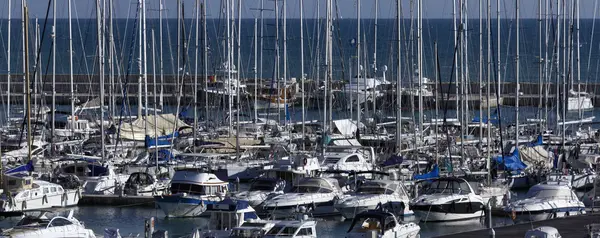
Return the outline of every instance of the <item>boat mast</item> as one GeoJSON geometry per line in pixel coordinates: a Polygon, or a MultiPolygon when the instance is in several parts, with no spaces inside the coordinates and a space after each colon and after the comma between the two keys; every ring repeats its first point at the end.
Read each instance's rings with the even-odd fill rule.
{"type": "Polygon", "coordinates": [[[232,29],[233,31],[231,24],[233,20],[232,11],[233,6],[232,1],[234,0],[227,0],[227,46],[227,81],[226,81],[228,101],[228,114],[229,128],[228,133],[230,138],[232,136],[233,124],[232,106],[233,100],[231,86],[232,74],[231,76],[232,68],[232,29]]]}
{"type": "MultiPolygon", "coordinates": [[[[305,136],[305,84],[304,63],[304,40],[303,19],[303,0],[300,0],[299,5],[300,3],[300,44],[301,66],[301,74],[302,106],[302,140],[304,140],[305,136]]],[[[302,145],[303,145],[302,149],[305,150],[305,144],[303,141],[302,145]]]]}
{"type": "Polygon", "coordinates": [[[333,45],[332,47],[333,41],[333,10],[332,1],[330,0],[328,2],[328,9],[327,14],[328,18],[327,25],[327,39],[328,45],[326,55],[327,53],[327,82],[329,85],[330,90],[327,92],[329,99],[329,122],[328,129],[331,130],[333,121],[332,120],[332,99],[331,86],[333,69],[332,68],[333,60],[332,55],[333,49],[332,51],[333,45]]]}
{"type": "Polygon", "coordinates": [[[544,122],[545,120],[544,129],[547,130],[548,128],[548,116],[549,112],[548,107],[549,102],[548,98],[549,90],[550,78],[551,78],[548,72],[549,56],[548,58],[549,36],[549,22],[548,11],[550,4],[550,0],[545,0],[545,7],[544,11],[545,11],[544,17],[545,25],[545,48],[544,53],[545,51],[544,62],[544,75],[546,86],[544,91],[545,111],[545,115],[544,122]]]}
{"type": "Polygon", "coordinates": [[[516,50],[515,65],[515,69],[516,71],[515,76],[517,80],[517,93],[515,103],[515,149],[519,149],[519,101],[520,97],[519,96],[520,92],[519,85],[520,80],[519,75],[519,31],[520,33],[519,26],[519,21],[520,23],[519,16],[519,0],[516,0],[515,7],[516,14],[517,28],[517,41],[516,50]]]}
{"type": "Polygon", "coordinates": [[[160,53],[159,51],[160,57],[159,56],[160,72],[160,94],[159,101],[160,109],[164,111],[163,104],[163,86],[164,78],[163,57],[163,7],[163,0],[160,0],[159,5],[159,47],[160,53]]]}
{"type": "Polygon", "coordinates": [[[104,88],[104,44],[102,30],[102,20],[100,0],[97,0],[96,8],[97,18],[97,27],[98,49],[98,61],[99,65],[98,70],[99,74],[100,94],[100,115],[101,135],[100,133],[101,139],[101,158],[104,159],[106,158],[105,151],[105,134],[104,115],[105,111],[104,110],[104,99],[105,101],[104,88]]]}
{"type": "MultiPolygon", "coordinates": [[[[143,34],[142,33],[143,39],[143,70],[144,92],[145,96],[144,97],[144,103],[145,107],[144,114],[146,135],[148,134],[147,131],[148,130],[147,126],[148,122],[147,123],[148,109],[148,79],[147,70],[148,72],[147,63],[147,41],[146,18],[146,0],[141,0],[142,8],[142,24],[143,30],[142,28],[143,34]]],[[[104,40],[103,43],[104,45],[104,40]]]]}
{"type": "Polygon", "coordinates": [[[116,99],[115,94],[115,79],[114,74],[115,74],[114,70],[115,64],[114,60],[115,50],[115,46],[113,34],[114,29],[113,28],[113,12],[114,8],[113,4],[113,0],[109,0],[109,56],[108,60],[109,66],[109,107],[111,118],[114,118],[115,112],[116,102],[115,104],[116,99]]]}
{"type": "MultiPolygon", "coordinates": [[[[377,82],[377,38],[378,18],[378,12],[379,0],[375,0],[375,9],[374,30],[374,41],[373,60],[373,64],[372,66],[374,75],[373,76],[375,80],[376,81],[373,82],[377,82]]],[[[376,100],[377,96],[376,91],[376,84],[374,83],[373,86],[372,98],[373,106],[373,111],[372,109],[373,114],[372,117],[375,118],[376,108],[376,100]]]]}
{"type": "Polygon", "coordinates": [[[482,93],[483,87],[482,83],[483,83],[483,46],[483,8],[484,4],[482,0],[480,0],[479,3],[479,100],[480,104],[479,109],[479,143],[483,146],[483,116],[482,103],[483,97],[482,93]]]}
{"type": "MultiPolygon", "coordinates": [[[[158,124],[157,117],[157,108],[156,106],[158,102],[157,99],[157,95],[156,74],[156,57],[155,52],[156,54],[155,43],[156,39],[155,37],[154,30],[153,28],[151,33],[152,41],[152,67],[153,73],[152,71],[153,81],[153,95],[154,107],[155,107],[153,111],[154,117],[154,126],[155,144],[158,145],[158,131],[157,122],[158,124]]],[[[158,172],[159,166],[158,159],[159,161],[158,149],[154,150],[156,161],[156,168],[158,172]]],[[[194,139],[196,138],[195,136],[194,139]]]]}
{"type": "Polygon", "coordinates": [[[417,60],[418,68],[418,86],[419,88],[418,92],[419,120],[419,141],[423,143],[423,97],[422,93],[423,83],[423,68],[422,70],[423,65],[422,58],[423,52],[422,29],[422,1],[417,1],[417,42],[417,46],[418,56],[417,60]]]}
{"type": "Polygon", "coordinates": [[[583,114],[582,109],[583,104],[581,101],[581,96],[580,94],[581,90],[581,86],[580,81],[581,75],[580,70],[581,72],[580,61],[580,11],[579,0],[575,0],[576,14],[576,51],[577,55],[576,59],[577,71],[577,96],[578,108],[578,112],[580,123],[581,125],[581,119],[583,118],[583,114]]]}
{"type": "MultiPolygon", "coordinates": [[[[360,13],[361,0],[357,0],[357,32],[356,47],[357,54],[356,52],[357,62],[357,71],[356,88],[357,100],[356,98],[357,104],[357,127],[359,127],[361,119],[361,107],[360,103],[362,96],[360,90],[360,81],[362,73],[361,70],[361,48],[360,50],[361,42],[361,11],[360,13]]],[[[324,89],[327,89],[326,85],[324,89]]],[[[365,98],[366,100],[366,96],[365,94],[365,98]]]]}
{"type": "MultiPolygon", "coordinates": [[[[458,86],[459,81],[458,66],[458,54],[454,54],[455,84],[455,104],[457,115],[456,119],[458,120],[459,119],[460,111],[459,96],[460,98],[458,86]]],[[[458,31],[457,27],[456,0],[453,0],[453,14],[452,12],[453,20],[454,44],[453,44],[456,48],[457,46],[457,37],[458,31]]],[[[462,125],[462,120],[461,123],[462,125]]]]}
{"type": "Polygon", "coordinates": [[[543,124],[541,115],[542,115],[542,101],[543,79],[543,69],[542,65],[545,58],[542,58],[542,4],[542,0],[538,0],[538,7],[539,5],[538,14],[538,28],[539,42],[538,40],[539,48],[539,56],[538,85],[538,92],[539,96],[538,109],[538,113],[537,117],[538,121],[539,134],[541,134],[543,130],[542,128],[543,124]]]}
{"type": "MultiPolygon", "coordinates": [[[[196,0],[196,15],[195,38],[195,46],[194,81],[194,96],[193,94],[194,102],[194,123],[193,138],[195,139],[197,138],[198,122],[198,116],[197,114],[198,110],[197,105],[198,107],[198,101],[197,97],[198,91],[198,51],[199,43],[198,45],[199,31],[199,15],[201,10],[200,9],[200,1],[196,0]]],[[[193,143],[193,151],[196,152],[196,143],[193,143]]]]}
{"type": "Polygon", "coordinates": [[[50,155],[53,156],[54,154],[54,139],[55,127],[56,95],[56,1],[53,1],[53,16],[52,39],[53,40],[52,49],[53,63],[52,68],[52,95],[51,128],[51,138],[50,143],[51,141],[50,155]]]}
{"type": "Polygon", "coordinates": [[[202,11],[203,13],[203,19],[202,17],[203,25],[203,53],[204,75],[204,81],[205,109],[205,121],[208,121],[209,115],[208,90],[207,92],[208,86],[208,54],[207,33],[206,11],[207,5],[207,0],[204,0],[202,11]]]}
{"type": "MultiPolygon", "coordinates": [[[[237,46],[237,68],[238,66],[236,85],[236,157],[239,161],[240,157],[240,145],[239,141],[240,123],[240,109],[241,111],[240,104],[240,80],[241,59],[241,1],[243,0],[238,0],[237,9],[238,13],[237,46]]],[[[232,9],[233,13],[235,11],[232,9]]]]}
{"type": "Polygon", "coordinates": [[[24,112],[26,114],[27,134],[28,159],[29,162],[32,158],[32,151],[31,128],[31,92],[30,88],[29,67],[29,48],[28,44],[29,22],[28,8],[24,0],[23,1],[23,25],[24,27],[23,31],[24,43],[24,68],[26,69],[24,72],[25,82],[25,86],[23,87],[25,91],[26,102],[26,106],[24,112]]]}
{"type": "Polygon", "coordinates": [[[11,102],[10,104],[11,98],[11,27],[11,11],[12,5],[11,7],[12,0],[8,0],[8,29],[7,58],[7,110],[6,117],[8,120],[11,116],[11,102]]]}
{"type": "MultiPolygon", "coordinates": [[[[282,0],[283,2],[283,58],[284,56],[283,65],[283,74],[284,82],[283,87],[284,93],[284,116],[284,126],[287,125],[288,112],[287,107],[287,52],[287,2],[286,0],[282,0]]],[[[278,104],[280,101],[280,92],[278,92],[277,97],[278,104]]]]}
{"type": "MultiPolygon", "coordinates": [[[[486,168],[488,172],[487,177],[487,184],[491,185],[492,181],[491,170],[491,148],[492,150],[491,136],[492,124],[490,123],[491,117],[491,106],[490,102],[491,98],[490,96],[491,84],[491,69],[492,61],[491,54],[492,56],[491,43],[491,0],[487,0],[487,62],[487,82],[486,86],[487,116],[487,153],[486,168]]],[[[499,108],[499,102],[496,102],[496,107],[499,108]]]]}
{"type": "MultiPolygon", "coordinates": [[[[496,13],[497,33],[497,37],[496,41],[497,47],[496,67],[497,91],[497,98],[501,98],[501,86],[500,59],[501,61],[500,52],[501,52],[500,35],[501,30],[500,26],[500,0],[496,0],[496,13]]],[[[497,105],[497,113],[500,113],[500,103],[498,100],[497,105]]],[[[502,134],[500,134],[500,137],[502,137],[502,134]]],[[[489,122],[489,117],[488,119],[488,124],[489,122]]],[[[502,146],[504,145],[499,145],[502,146]]]]}
{"type": "MultiPolygon", "coordinates": [[[[22,33],[22,43],[23,47],[24,47],[22,52],[23,56],[22,58],[23,60],[22,64],[23,70],[23,80],[27,85],[26,72],[30,69],[26,68],[28,67],[28,62],[26,62],[26,60],[28,52],[26,49],[28,42],[27,36],[28,32],[24,33],[26,29],[26,21],[29,22],[26,18],[27,17],[25,13],[26,5],[26,0],[21,0],[23,10],[22,13],[22,19],[21,19],[23,35],[22,33]]],[[[26,88],[30,86],[23,86],[22,89],[23,94],[22,95],[24,104],[27,102],[27,92],[26,88]]],[[[27,114],[25,106],[29,106],[28,105],[24,105],[23,110],[23,114],[22,114],[24,118],[28,115],[27,114]]]]}
{"type": "MultiPolygon", "coordinates": [[[[142,89],[143,79],[144,81],[143,74],[143,69],[142,60],[143,54],[142,50],[143,46],[142,47],[143,41],[143,34],[142,30],[143,26],[143,7],[142,5],[144,0],[139,0],[138,3],[138,8],[140,12],[140,18],[138,30],[138,49],[139,53],[138,64],[139,73],[138,82],[138,91],[137,118],[140,119],[142,118],[142,108],[144,104],[143,101],[142,96],[143,92],[142,89]]],[[[147,134],[147,131],[144,132],[147,134]]],[[[145,125],[144,123],[144,127],[146,127],[145,125]]]]}
{"type": "Polygon", "coordinates": [[[258,28],[258,20],[256,17],[254,20],[254,73],[254,108],[254,119],[255,125],[258,121],[257,105],[258,89],[258,67],[257,63],[258,49],[258,32],[257,34],[258,28]]]}
{"type": "Polygon", "coordinates": [[[397,76],[396,87],[396,118],[397,116],[396,125],[396,145],[397,149],[396,150],[398,155],[402,155],[401,151],[402,123],[402,110],[401,105],[402,107],[401,86],[401,52],[402,46],[401,35],[401,20],[400,16],[401,12],[401,5],[400,0],[396,0],[397,13],[396,17],[397,25],[397,73],[396,78],[397,76]]]}

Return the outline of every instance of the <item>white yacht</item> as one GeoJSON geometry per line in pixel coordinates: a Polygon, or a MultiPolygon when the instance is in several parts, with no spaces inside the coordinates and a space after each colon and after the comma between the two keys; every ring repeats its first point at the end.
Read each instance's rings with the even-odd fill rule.
{"type": "Polygon", "coordinates": [[[567,182],[558,180],[560,181],[549,181],[541,183],[530,188],[525,199],[510,202],[504,209],[506,212],[510,212],[517,220],[526,221],[536,221],[559,217],[563,217],[572,215],[585,214],[585,206],[571,189],[567,182]]]}
{"type": "Polygon", "coordinates": [[[46,238],[63,237],[94,238],[96,237],[94,233],[91,229],[86,229],[83,223],[73,217],[73,211],[70,211],[68,216],[66,217],[56,215],[51,218],[47,212],[42,213],[38,216],[24,216],[15,226],[0,233],[0,237],[25,238],[35,237],[46,238]]]}
{"type": "Polygon", "coordinates": [[[366,153],[362,153],[357,150],[356,152],[350,152],[352,153],[344,152],[326,152],[323,156],[323,161],[321,164],[321,169],[324,170],[350,171],[356,171],[354,172],[365,171],[373,171],[373,165],[371,161],[372,157],[368,159],[368,156],[373,156],[366,153]]]}
{"type": "Polygon", "coordinates": [[[267,212],[273,216],[278,217],[286,217],[290,215],[300,207],[305,207],[314,215],[332,215],[336,213],[333,205],[335,201],[340,198],[343,194],[338,184],[338,181],[332,178],[324,178],[310,177],[302,179],[296,186],[295,184],[290,192],[269,198],[262,204],[263,211],[267,212]]]}
{"type": "Polygon", "coordinates": [[[114,170],[113,166],[109,164],[100,164],[97,160],[74,159],[62,159],[58,162],[66,162],[55,169],[54,174],[57,175],[74,175],[84,182],[83,187],[83,194],[115,194],[115,188],[125,183],[130,176],[122,174],[117,174],[114,170]]]}
{"type": "Polygon", "coordinates": [[[346,238],[365,238],[370,237],[393,238],[416,238],[420,237],[419,233],[420,229],[419,225],[414,223],[404,223],[397,220],[393,213],[380,209],[375,210],[370,210],[359,213],[354,219],[346,235],[346,238]]]}
{"type": "Polygon", "coordinates": [[[293,154],[295,155],[286,156],[276,159],[275,163],[270,169],[266,170],[263,177],[286,181],[285,182],[283,190],[284,192],[289,191],[303,179],[307,177],[316,176],[321,168],[319,163],[318,158],[314,157],[304,154],[293,154]]]}
{"type": "Polygon", "coordinates": [[[346,99],[347,105],[356,105],[357,102],[361,104],[373,100],[373,92],[375,92],[375,99],[382,97],[384,93],[381,88],[392,84],[384,78],[386,77],[361,77],[360,79],[356,76],[355,76],[345,85],[343,90],[340,92],[345,99],[346,99]]]}
{"type": "Polygon", "coordinates": [[[265,178],[258,178],[250,184],[250,188],[246,191],[240,192],[235,194],[234,198],[248,202],[250,206],[254,207],[258,206],[262,203],[269,197],[278,195],[282,194],[285,187],[285,183],[284,180],[275,179],[269,178],[263,177],[265,178]]]}
{"type": "Polygon", "coordinates": [[[484,202],[481,196],[475,194],[471,186],[466,180],[459,178],[448,177],[433,179],[430,185],[426,185],[425,193],[413,199],[410,203],[410,209],[419,217],[421,221],[449,221],[470,219],[474,218],[478,218],[482,216],[484,207],[484,202]]]}
{"type": "Polygon", "coordinates": [[[80,190],[67,190],[57,184],[39,180],[35,180],[30,176],[18,173],[19,174],[4,175],[4,193],[0,199],[0,211],[6,213],[27,211],[44,209],[48,209],[54,207],[59,207],[76,206],[81,196],[80,190]]]}
{"type": "Polygon", "coordinates": [[[170,195],[155,196],[155,201],[167,217],[196,217],[201,215],[205,211],[208,204],[213,204],[217,202],[222,201],[228,190],[228,182],[217,177],[218,176],[203,169],[192,168],[176,170],[170,184],[170,195]]]}
{"type": "Polygon", "coordinates": [[[412,215],[413,213],[408,206],[410,199],[403,185],[399,181],[381,180],[367,180],[365,183],[359,184],[355,192],[337,201],[334,206],[345,218],[350,219],[354,218],[355,215],[365,211],[375,209],[379,204],[383,204],[390,211],[397,215],[412,215]]]}
{"type": "MultiPolygon", "coordinates": [[[[238,82],[237,77],[238,71],[233,63],[223,62],[221,66],[217,71],[217,75],[209,77],[208,87],[204,91],[214,97],[211,98],[214,99],[222,100],[221,98],[213,96],[225,96],[236,97],[238,86],[239,88],[239,95],[241,96],[247,94],[246,85],[240,82],[238,82]]],[[[205,96],[202,92],[200,96],[205,96]]]]}

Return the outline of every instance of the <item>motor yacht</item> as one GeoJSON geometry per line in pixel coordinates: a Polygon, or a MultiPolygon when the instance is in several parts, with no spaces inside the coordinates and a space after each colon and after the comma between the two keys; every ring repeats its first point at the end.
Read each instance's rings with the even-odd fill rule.
{"type": "Polygon", "coordinates": [[[206,209],[208,204],[213,204],[222,201],[228,190],[228,183],[225,178],[220,178],[214,173],[205,169],[190,168],[184,169],[177,169],[170,183],[170,194],[159,196],[155,196],[155,201],[167,217],[196,217],[201,215],[206,209]]]}
{"type": "Polygon", "coordinates": [[[373,210],[369,210],[359,213],[354,219],[346,235],[347,238],[363,238],[370,237],[393,238],[416,238],[420,237],[419,233],[420,229],[419,225],[414,223],[405,223],[398,221],[392,212],[385,211],[384,209],[377,209],[373,210]]]}
{"type": "Polygon", "coordinates": [[[367,158],[364,153],[356,152],[352,153],[342,152],[326,152],[323,156],[323,161],[321,165],[322,170],[326,170],[357,171],[369,171],[373,170],[373,166],[370,159],[367,158]]]}
{"type": "Polygon", "coordinates": [[[141,196],[154,196],[161,195],[167,191],[168,186],[170,178],[168,171],[166,174],[158,172],[151,172],[155,169],[149,169],[145,172],[135,172],[130,175],[124,186],[124,193],[128,195],[141,196]]]}
{"type": "Polygon", "coordinates": [[[205,213],[210,214],[210,216],[207,229],[199,229],[194,237],[208,238],[231,237],[233,228],[241,227],[246,220],[257,221],[255,220],[260,220],[255,211],[247,202],[226,198],[225,200],[212,204],[208,204],[205,213]]]}
{"type": "Polygon", "coordinates": [[[62,164],[54,169],[54,176],[63,175],[74,175],[83,181],[83,194],[114,194],[116,188],[125,183],[129,177],[128,175],[120,174],[116,173],[113,166],[109,164],[101,163],[95,159],[68,159],[63,159],[56,161],[62,164]]]}
{"type": "Polygon", "coordinates": [[[81,196],[81,192],[78,190],[64,189],[60,185],[40,180],[34,180],[31,176],[17,172],[16,174],[4,175],[4,182],[3,186],[4,192],[0,198],[0,211],[7,213],[46,209],[54,207],[59,207],[76,206],[81,196]]]}
{"type": "Polygon", "coordinates": [[[234,195],[234,199],[242,200],[248,202],[250,206],[254,207],[258,206],[262,203],[269,197],[278,195],[283,194],[283,190],[285,187],[285,181],[280,179],[276,179],[263,177],[264,178],[258,178],[251,183],[249,189],[246,191],[239,192],[234,195]]]}
{"type": "Polygon", "coordinates": [[[583,110],[590,110],[594,108],[592,97],[589,93],[585,92],[578,92],[573,90],[569,90],[568,101],[568,110],[570,111],[583,110]]]}
{"type": "Polygon", "coordinates": [[[390,211],[397,215],[412,215],[413,213],[408,206],[410,199],[403,185],[399,181],[381,180],[368,180],[360,184],[359,184],[355,192],[337,201],[334,206],[346,219],[352,219],[355,215],[365,211],[375,209],[380,203],[390,211]]]}
{"type": "Polygon", "coordinates": [[[281,237],[304,238],[317,238],[317,231],[316,226],[317,222],[313,220],[302,219],[303,220],[279,221],[262,237],[267,238],[281,237]]]}
{"type": "Polygon", "coordinates": [[[585,214],[585,205],[577,196],[567,182],[558,180],[560,181],[547,181],[534,186],[530,188],[526,195],[526,198],[511,202],[503,209],[507,212],[510,212],[516,220],[525,221],[535,221],[581,214],[585,214]]]}
{"type": "Polygon", "coordinates": [[[91,229],[86,229],[83,223],[73,217],[73,212],[72,209],[67,217],[57,215],[52,217],[48,212],[43,212],[38,216],[24,216],[14,227],[4,230],[0,233],[0,237],[10,237],[14,238],[21,237],[26,238],[33,237],[48,238],[69,237],[92,238],[96,237],[94,233],[91,229]]]}
{"type": "Polygon", "coordinates": [[[441,178],[433,179],[431,183],[425,185],[425,192],[421,195],[413,199],[410,203],[410,209],[419,217],[421,221],[447,221],[462,220],[482,217],[484,206],[484,202],[481,196],[475,194],[469,182],[461,178],[447,177],[441,178]]]}
{"type": "Polygon", "coordinates": [[[275,217],[286,217],[290,215],[300,207],[305,207],[314,215],[332,215],[336,213],[333,205],[336,200],[340,198],[343,194],[338,184],[338,181],[332,178],[327,178],[309,177],[301,180],[298,184],[293,186],[292,190],[288,193],[275,196],[267,199],[262,205],[263,211],[268,213],[275,217]]]}

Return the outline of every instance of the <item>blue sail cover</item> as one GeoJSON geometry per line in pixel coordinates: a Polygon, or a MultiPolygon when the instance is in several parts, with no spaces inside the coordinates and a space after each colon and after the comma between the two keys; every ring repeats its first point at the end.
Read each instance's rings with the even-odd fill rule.
{"type": "Polygon", "coordinates": [[[178,131],[175,131],[174,133],[167,135],[160,136],[155,138],[153,138],[147,135],[145,137],[145,144],[146,148],[168,147],[172,146],[172,141],[173,139],[178,137],[178,131]]]}
{"type": "Polygon", "coordinates": [[[5,174],[11,174],[23,172],[32,172],[34,171],[34,167],[31,160],[28,163],[14,168],[6,171],[5,174]]]}
{"type": "Polygon", "coordinates": [[[428,173],[420,175],[415,175],[414,178],[416,180],[423,180],[435,178],[439,177],[439,169],[437,164],[435,164],[432,170],[428,173]]]}
{"type": "Polygon", "coordinates": [[[504,165],[504,169],[506,170],[515,171],[519,171],[523,170],[527,167],[520,159],[518,148],[515,148],[515,149],[512,154],[513,155],[503,156],[499,156],[495,158],[496,162],[499,164],[504,165]]]}

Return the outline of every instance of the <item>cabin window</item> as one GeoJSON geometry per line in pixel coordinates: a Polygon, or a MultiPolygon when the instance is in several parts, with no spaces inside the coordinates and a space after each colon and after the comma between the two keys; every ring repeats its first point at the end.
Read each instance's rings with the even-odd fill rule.
{"type": "Polygon", "coordinates": [[[58,190],[57,189],[56,187],[52,187],[51,190],[52,193],[54,193],[58,190]]]}
{"type": "Polygon", "coordinates": [[[297,229],[297,227],[284,227],[280,233],[279,236],[293,236],[297,229]]]}
{"type": "Polygon", "coordinates": [[[357,155],[353,155],[349,157],[346,160],[346,162],[360,162],[360,160],[358,156],[357,155]]]}
{"type": "Polygon", "coordinates": [[[21,196],[21,198],[28,198],[30,194],[29,191],[25,191],[21,196]]]}
{"type": "Polygon", "coordinates": [[[8,185],[11,186],[15,186],[17,184],[16,180],[8,180],[8,185]]]}
{"type": "Polygon", "coordinates": [[[60,193],[64,192],[63,191],[63,190],[60,186],[58,189],[59,194],[60,193]]]}
{"type": "Polygon", "coordinates": [[[312,229],[310,228],[301,228],[298,233],[297,236],[310,236],[314,235],[312,233],[312,229]]]}
{"type": "Polygon", "coordinates": [[[70,225],[72,224],[72,222],[68,220],[63,218],[57,218],[59,217],[55,218],[54,218],[49,225],[49,227],[54,227],[70,225]]]}
{"type": "Polygon", "coordinates": [[[25,185],[30,185],[32,182],[32,180],[28,179],[25,180],[25,185]]]}
{"type": "Polygon", "coordinates": [[[45,194],[49,193],[49,189],[47,188],[43,188],[43,194],[45,194]]]}
{"type": "Polygon", "coordinates": [[[273,226],[275,227],[271,228],[272,229],[268,231],[267,235],[277,235],[279,232],[283,227],[281,226],[273,226]]]}
{"type": "Polygon", "coordinates": [[[76,169],[77,173],[83,173],[85,171],[84,168],[85,167],[77,167],[76,169]]]}

